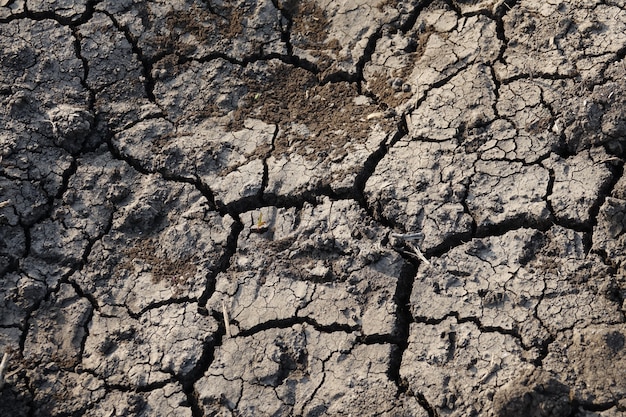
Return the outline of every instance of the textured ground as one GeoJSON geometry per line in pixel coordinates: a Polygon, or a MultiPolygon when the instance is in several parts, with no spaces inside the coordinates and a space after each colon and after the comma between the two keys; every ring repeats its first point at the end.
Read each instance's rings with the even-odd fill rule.
{"type": "Polygon", "coordinates": [[[153,1],[1,0],[0,9],[0,354],[8,353],[0,399],[0,416],[320,416],[324,415],[612,417],[626,415],[626,176],[626,6],[622,0],[395,1],[391,0],[159,0],[153,1]]]}

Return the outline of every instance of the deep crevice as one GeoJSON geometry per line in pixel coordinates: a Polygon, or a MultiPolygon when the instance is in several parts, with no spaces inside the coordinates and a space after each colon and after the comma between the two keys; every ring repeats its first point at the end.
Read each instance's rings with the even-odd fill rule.
{"type": "Polygon", "coordinates": [[[142,49],[133,35],[127,27],[122,26],[114,15],[107,11],[102,11],[111,21],[117,30],[120,31],[131,46],[131,50],[137,57],[142,67],[142,75],[144,78],[144,90],[145,88],[147,98],[153,103],[157,103],[154,93],[155,81],[152,75],[152,61],[145,58],[142,49]]]}
{"type": "Polygon", "coordinates": [[[218,207],[225,210],[232,215],[240,214],[249,211],[265,207],[272,206],[283,208],[294,208],[301,209],[306,203],[316,206],[320,203],[320,199],[324,197],[328,197],[332,200],[340,200],[347,197],[335,193],[329,185],[321,185],[319,188],[308,190],[296,195],[284,195],[272,193],[264,193],[262,200],[258,196],[246,197],[232,202],[225,206],[218,203],[218,207]]]}
{"type": "Polygon", "coordinates": [[[500,50],[496,59],[497,62],[501,62],[505,64],[504,55],[508,47],[509,40],[506,36],[506,32],[504,26],[504,21],[503,19],[509,9],[511,9],[517,4],[517,0],[505,0],[496,10],[494,15],[492,17],[496,24],[496,36],[502,43],[500,50]]]}
{"type": "Polygon", "coordinates": [[[471,323],[475,325],[482,333],[496,333],[510,336],[518,340],[521,346],[525,349],[530,348],[522,343],[521,336],[514,327],[511,329],[504,328],[499,326],[495,326],[483,325],[479,318],[471,316],[467,317],[461,317],[456,311],[454,315],[455,316],[458,324],[467,323],[471,323]]]}
{"type": "Polygon", "coordinates": [[[90,320],[94,310],[99,310],[99,306],[97,301],[93,295],[84,291],[79,284],[72,280],[68,276],[67,282],[74,290],[80,298],[84,298],[88,300],[92,307],[92,312],[90,315],[90,320]]]}
{"type": "MultiPolygon", "coordinates": [[[[81,40],[82,38],[81,34],[78,31],[75,26],[71,27],[74,40],[74,45],[75,53],[78,59],[82,62],[83,70],[83,75],[80,81],[81,85],[88,91],[89,95],[88,105],[89,111],[93,114],[95,114],[95,108],[96,94],[87,83],[88,78],[90,69],[88,60],[82,54],[81,40]]],[[[95,126],[95,122],[91,129],[93,131],[95,126]]]]}
{"type": "Polygon", "coordinates": [[[553,73],[535,72],[530,73],[523,73],[517,74],[501,80],[500,81],[502,85],[507,85],[513,82],[520,80],[530,80],[539,79],[555,81],[562,80],[570,80],[576,77],[579,74],[567,74],[553,73]]]}
{"type": "MultiPolygon", "coordinates": [[[[85,351],[86,342],[89,336],[89,328],[93,318],[94,313],[98,308],[97,302],[93,296],[84,292],[83,291],[78,284],[70,280],[67,280],[79,297],[84,298],[88,300],[92,307],[90,310],[83,326],[84,335],[81,339],[80,344],[80,352],[77,356],[80,358],[82,358],[85,351]]],[[[76,372],[76,367],[73,368],[74,372],[76,372]]]]}
{"type": "Polygon", "coordinates": [[[198,299],[198,310],[200,314],[208,315],[208,312],[206,306],[208,300],[214,293],[218,274],[225,272],[229,268],[231,261],[237,250],[237,244],[239,236],[244,227],[237,214],[230,214],[235,219],[231,227],[231,231],[227,239],[226,244],[220,257],[216,262],[212,269],[207,275],[205,279],[206,284],[203,292],[198,299]]]}
{"type": "Polygon", "coordinates": [[[427,412],[429,417],[438,417],[439,415],[436,410],[428,401],[424,395],[424,394],[417,392],[419,393],[415,393],[408,390],[407,394],[412,395],[414,396],[420,405],[427,412]]]}
{"type": "MultiPolygon", "coordinates": [[[[400,393],[404,389],[400,373],[401,366],[404,353],[408,347],[408,341],[410,334],[410,326],[413,321],[413,317],[410,310],[410,301],[417,270],[417,262],[409,258],[399,276],[394,296],[394,300],[396,304],[396,325],[394,330],[395,336],[391,342],[397,345],[393,351],[389,361],[388,376],[391,380],[395,382],[400,393]]],[[[390,339],[381,340],[386,343],[390,343],[390,339]]]]}
{"type": "MultiPolygon", "coordinates": [[[[373,218],[378,219],[374,216],[372,207],[369,205],[365,196],[365,190],[366,184],[369,179],[374,173],[379,163],[387,154],[389,150],[399,141],[403,138],[408,135],[408,129],[406,121],[403,116],[398,123],[396,132],[388,142],[388,136],[380,143],[378,149],[368,156],[363,165],[362,169],[356,176],[354,184],[354,189],[355,199],[364,210],[373,218]]],[[[385,226],[390,226],[391,222],[386,222],[385,226]]]]}
{"type": "Polygon", "coordinates": [[[271,0],[275,8],[280,11],[281,15],[287,22],[286,28],[282,26],[282,21],[280,22],[281,28],[281,39],[285,44],[286,49],[289,56],[293,56],[293,46],[291,43],[291,31],[293,24],[293,17],[291,13],[288,9],[284,7],[280,7],[278,0],[271,0]]]}
{"type": "Polygon", "coordinates": [[[142,317],[141,316],[148,312],[165,306],[183,304],[181,305],[186,305],[192,303],[196,301],[193,297],[183,296],[179,297],[173,296],[170,298],[163,300],[154,301],[143,307],[140,311],[136,313],[127,308],[129,316],[133,319],[138,320],[142,317]]]}
{"type": "Polygon", "coordinates": [[[195,366],[187,375],[177,378],[182,385],[183,391],[186,395],[189,406],[193,417],[201,417],[205,415],[202,408],[200,400],[194,386],[196,382],[202,378],[215,359],[215,348],[222,345],[222,341],[225,334],[225,328],[215,315],[214,317],[219,324],[217,332],[214,332],[212,337],[207,338],[204,343],[203,351],[195,366]]]}
{"type": "MultiPolygon", "coordinates": [[[[19,225],[22,229],[24,233],[24,243],[25,249],[22,258],[24,258],[28,257],[31,252],[32,241],[31,230],[32,225],[27,225],[23,224],[21,219],[20,217],[19,224],[19,225]]],[[[19,268],[19,260],[16,260],[16,268],[19,268]]]]}
{"type": "Polygon", "coordinates": [[[596,403],[582,402],[578,399],[575,403],[575,405],[581,408],[586,411],[595,412],[609,411],[612,408],[619,406],[618,405],[617,401],[610,401],[602,403],[596,403]]]}
{"type": "Polygon", "coordinates": [[[419,4],[410,12],[408,17],[405,21],[400,27],[399,30],[404,34],[405,34],[412,29],[416,23],[419,16],[424,9],[431,5],[434,0],[427,0],[419,4]]]}
{"type": "Polygon", "coordinates": [[[504,221],[497,224],[483,225],[479,225],[474,238],[483,238],[497,236],[501,236],[511,231],[523,228],[530,228],[542,231],[547,231],[554,224],[554,219],[550,217],[546,218],[534,218],[525,213],[523,213],[516,216],[509,218],[504,221]]]}
{"type": "Polygon", "coordinates": [[[359,327],[336,323],[329,325],[322,325],[318,323],[313,319],[309,317],[288,317],[290,318],[270,320],[263,322],[244,330],[240,331],[235,337],[247,337],[266,330],[273,329],[286,329],[299,324],[306,324],[311,326],[318,331],[326,333],[342,332],[349,333],[359,331],[359,327]]]}
{"type": "Polygon", "coordinates": [[[590,217],[589,226],[590,230],[585,237],[584,243],[586,252],[589,252],[593,246],[593,229],[598,223],[598,217],[601,207],[609,196],[624,173],[624,162],[616,166],[611,164],[611,171],[613,175],[610,181],[602,187],[599,192],[599,197],[589,209],[589,219],[590,217]]]}
{"type": "Polygon", "coordinates": [[[546,193],[543,199],[545,202],[548,210],[553,218],[556,218],[556,214],[550,198],[552,196],[555,182],[556,181],[554,169],[550,168],[544,167],[548,172],[549,177],[548,179],[548,183],[546,187],[546,193]]]}
{"type": "MultiPolygon", "coordinates": [[[[550,335],[547,339],[542,342],[540,346],[536,346],[538,354],[536,358],[531,362],[534,366],[539,367],[543,366],[543,361],[549,353],[549,349],[552,343],[556,340],[554,336],[550,335]]],[[[543,327],[543,322],[542,325],[543,327]]]]}
{"type": "Polygon", "coordinates": [[[260,190],[259,189],[258,197],[261,202],[264,202],[264,193],[268,185],[269,181],[269,167],[267,162],[269,158],[273,153],[275,149],[276,140],[278,135],[280,131],[280,127],[276,123],[275,128],[270,145],[270,148],[266,155],[264,156],[262,161],[263,167],[263,171],[260,190]]]}
{"type": "Polygon", "coordinates": [[[121,384],[105,384],[107,392],[114,390],[122,392],[126,392],[147,393],[164,387],[172,382],[171,378],[165,380],[156,382],[148,383],[144,385],[132,385],[128,386],[121,384]]]}
{"type": "Polygon", "coordinates": [[[93,17],[94,9],[94,4],[90,1],[88,1],[85,6],[85,10],[82,14],[70,17],[65,17],[57,14],[53,11],[33,11],[28,9],[28,3],[25,1],[24,8],[24,12],[20,13],[14,14],[4,19],[0,19],[0,23],[8,23],[12,21],[27,18],[35,21],[50,20],[54,20],[63,26],[70,26],[74,27],[85,23],[93,17]]]}

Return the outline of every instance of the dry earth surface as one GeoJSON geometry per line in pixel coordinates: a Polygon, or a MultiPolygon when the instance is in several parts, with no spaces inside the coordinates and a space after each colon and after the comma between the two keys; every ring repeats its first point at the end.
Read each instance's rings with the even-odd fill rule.
{"type": "Polygon", "coordinates": [[[153,0],[1,0],[0,5],[0,354],[6,353],[0,408],[1,416],[320,416],[324,415],[610,417],[626,415],[626,176],[626,7],[623,0],[433,0],[153,0]]]}

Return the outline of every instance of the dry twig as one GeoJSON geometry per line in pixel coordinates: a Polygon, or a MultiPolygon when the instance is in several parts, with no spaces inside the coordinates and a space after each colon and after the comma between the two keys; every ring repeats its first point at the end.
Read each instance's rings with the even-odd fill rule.
{"type": "Polygon", "coordinates": [[[4,374],[10,358],[10,354],[6,351],[3,356],[2,360],[0,364],[0,392],[4,386],[5,381],[4,377],[5,378],[4,374]]]}
{"type": "Polygon", "coordinates": [[[228,312],[227,310],[225,301],[222,298],[222,311],[224,319],[225,328],[227,337],[230,338],[232,337],[230,329],[230,324],[228,312]]]}
{"type": "Polygon", "coordinates": [[[403,253],[416,257],[427,265],[431,264],[423,254],[417,245],[415,245],[410,241],[417,241],[422,240],[425,236],[420,232],[416,233],[404,233],[406,234],[391,233],[391,237],[403,242],[412,252],[402,250],[403,253]]]}

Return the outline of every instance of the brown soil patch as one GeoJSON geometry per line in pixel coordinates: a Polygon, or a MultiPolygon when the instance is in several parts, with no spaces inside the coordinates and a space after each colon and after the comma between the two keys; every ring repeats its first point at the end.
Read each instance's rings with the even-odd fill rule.
{"type": "Polygon", "coordinates": [[[193,278],[197,270],[195,264],[191,258],[171,260],[160,256],[158,248],[156,244],[150,237],[139,241],[134,245],[124,251],[126,258],[118,267],[125,270],[130,271],[134,270],[133,260],[138,259],[142,261],[149,267],[152,274],[154,283],[158,283],[164,281],[169,285],[175,287],[175,294],[179,295],[182,290],[180,287],[186,283],[188,279],[193,278]]]}
{"type": "Polygon", "coordinates": [[[296,46],[303,47],[313,47],[321,45],[325,40],[327,36],[327,30],[329,23],[325,11],[320,8],[315,1],[308,0],[302,1],[294,0],[284,1],[283,7],[289,14],[292,18],[292,26],[291,31],[293,39],[302,41],[296,46]]]}
{"type": "Polygon", "coordinates": [[[275,142],[274,156],[295,152],[314,159],[327,156],[334,150],[343,148],[348,149],[347,144],[364,143],[373,125],[378,122],[392,128],[394,121],[387,119],[368,120],[368,115],[381,112],[381,107],[369,104],[356,105],[353,100],[359,95],[355,85],[346,82],[330,83],[320,85],[315,75],[305,70],[280,63],[273,68],[267,70],[263,79],[249,80],[249,91],[242,106],[236,111],[230,129],[239,129],[246,118],[250,117],[278,125],[285,134],[279,135],[275,142]]]}
{"type": "Polygon", "coordinates": [[[218,10],[208,10],[204,7],[194,3],[188,9],[180,10],[172,9],[165,14],[165,26],[166,32],[152,39],[152,46],[157,50],[178,54],[183,56],[192,54],[196,51],[198,43],[210,44],[221,39],[232,39],[242,34],[244,29],[242,21],[246,10],[238,7],[223,7],[218,10]],[[193,36],[187,41],[181,41],[189,35],[193,36]]]}
{"type": "Polygon", "coordinates": [[[287,11],[292,18],[291,37],[291,42],[294,47],[307,50],[317,59],[316,64],[321,71],[325,71],[332,65],[334,58],[330,55],[338,53],[342,49],[340,41],[336,38],[328,39],[328,33],[329,21],[326,11],[322,10],[315,1],[309,0],[300,1],[296,0],[289,0],[283,5],[283,9],[287,11]]]}
{"type": "Polygon", "coordinates": [[[376,72],[373,77],[368,83],[369,90],[377,96],[380,101],[385,103],[388,107],[395,108],[407,100],[412,96],[411,92],[395,92],[391,85],[391,81],[396,77],[389,78],[384,74],[380,72],[376,72]]]}

